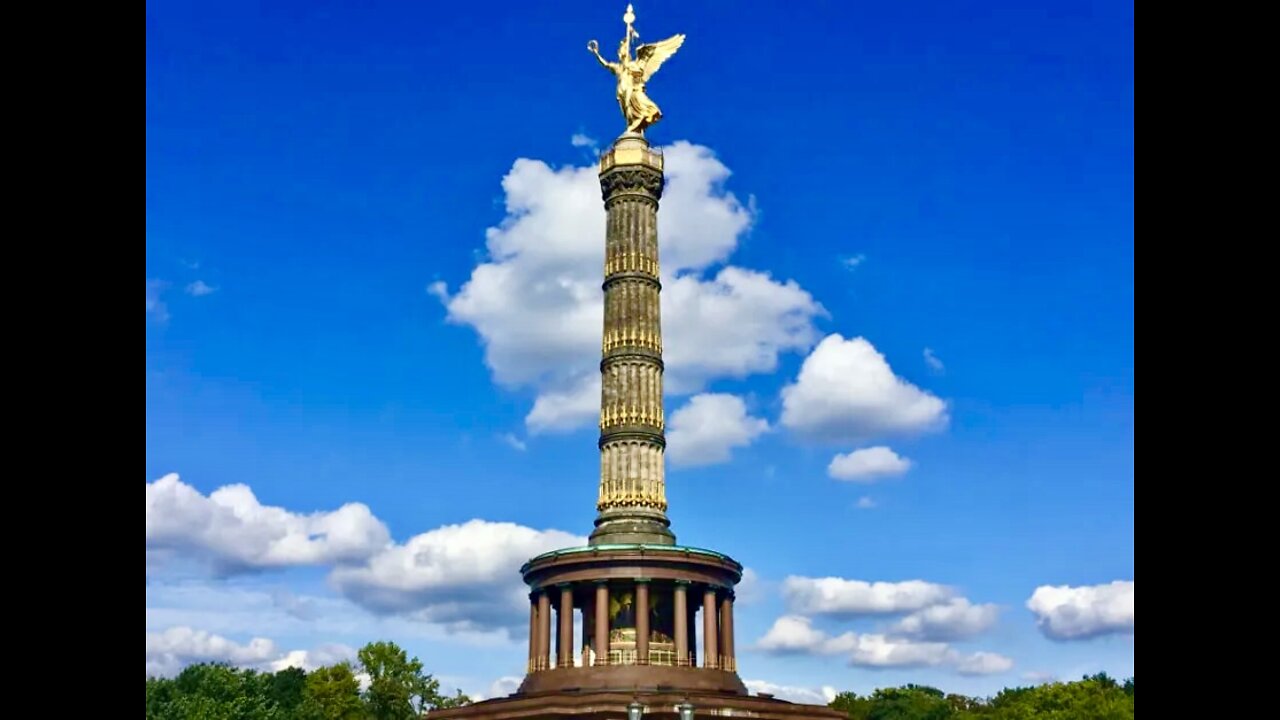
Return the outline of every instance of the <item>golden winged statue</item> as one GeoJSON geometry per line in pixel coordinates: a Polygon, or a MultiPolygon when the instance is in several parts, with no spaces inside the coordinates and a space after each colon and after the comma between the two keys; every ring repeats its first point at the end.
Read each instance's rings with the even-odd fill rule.
{"type": "Polygon", "coordinates": [[[659,42],[639,45],[635,51],[635,58],[631,58],[631,41],[640,39],[633,26],[635,18],[632,6],[629,4],[623,19],[626,24],[626,35],[619,45],[618,62],[610,62],[600,54],[597,40],[590,40],[587,46],[602,66],[614,74],[617,81],[617,99],[627,123],[626,132],[643,134],[646,128],[662,119],[661,111],[645,92],[646,83],[657,71],[684,43],[685,35],[678,34],[659,42]]]}

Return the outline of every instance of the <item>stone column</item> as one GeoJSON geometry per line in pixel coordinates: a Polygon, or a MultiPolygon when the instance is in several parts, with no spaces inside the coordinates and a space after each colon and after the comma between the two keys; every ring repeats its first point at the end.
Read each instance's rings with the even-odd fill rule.
{"type": "Polygon", "coordinates": [[[537,602],[536,593],[529,593],[530,605],[528,655],[527,672],[533,672],[536,668],[538,641],[537,602]]]}
{"type": "Polygon", "coordinates": [[[536,663],[536,670],[543,670],[549,667],[548,657],[550,652],[551,620],[551,609],[550,598],[546,590],[539,590],[538,595],[538,622],[539,626],[538,637],[538,655],[536,663]]]}
{"type": "Polygon", "coordinates": [[[560,599],[558,616],[559,624],[559,635],[557,643],[557,667],[573,667],[573,593],[572,586],[568,584],[559,585],[560,591],[560,599]]]}
{"type": "Polygon", "coordinates": [[[703,610],[704,615],[703,620],[704,641],[703,646],[703,668],[715,668],[719,666],[718,657],[716,589],[712,587],[707,587],[704,593],[703,610]]]}
{"type": "Polygon", "coordinates": [[[657,211],[664,184],[662,155],[651,149],[643,136],[632,133],[621,137],[601,155],[599,178],[606,214],[603,345],[601,366],[602,385],[599,446],[601,455],[601,474],[595,528],[589,541],[593,545],[616,543],[675,544],[666,514],[664,454],[663,370],[659,294],[657,211]]]}
{"type": "Polygon", "coordinates": [[[637,579],[636,584],[635,601],[636,625],[636,641],[637,663],[641,665],[649,665],[650,618],[649,595],[649,583],[647,579],[637,579]]]}
{"type": "Polygon", "coordinates": [[[732,671],[736,670],[736,660],[734,646],[733,611],[733,594],[726,591],[721,602],[720,638],[721,656],[721,668],[732,671]]]}
{"type": "Polygon", "coordinates": [[[688,581],[678,580],[674,584],[673,601],[673,613],[675,639],[676,665],[689,665],[689,618],[687,598],[688,581]]]}
{"type": "Polygon", "coordinates": [[[595,632],[594,645],[597,665],[607,665],[609,654],[609,608],[610,600],[609,587],[606,582],[601,581],[596,584],[595,615],[595,632]]]}
{"type": "Polygon", "coordinates": [[[688,615],[687,624],[689,635],[689,665],[696,668],[698,664],[698,654],[696,641],[697,615],[697,611],[699,603],[696,596],[690,599],[688,603],[688,615]]]}

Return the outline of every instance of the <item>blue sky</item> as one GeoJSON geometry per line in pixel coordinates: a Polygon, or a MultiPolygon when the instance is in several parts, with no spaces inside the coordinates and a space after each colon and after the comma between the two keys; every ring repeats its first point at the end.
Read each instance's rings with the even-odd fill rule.
{"type": "MultiPolygon", "coordinates": [[[[741,675],[804,697],[915,681],[978,694],[1041,677],[1133,673],[1133,5],[1122,3],[641,3],[636,8],[642,40],[683,32],[689,39],[648,88],[667,116],[648,136],[668,153],[670,183],[662,211],[671,457],[667,474],[671,516],[680,542],[729,552],[752,570],[738,618],[741,675]],[[815,601],[823,577],[837,606],[815,601]],[[920,629],[927,610],[946,629],[920,629]]],[[[589,532],[598,473],[589,370],[598,359],[598,257],[604,243],[592,153],[622,130],[610,79],[584,49],[589,38],[614,46],[624,4],[231,3],[147,4],[146,476],[148,485],[148,672],[207,657],[270,665],[302,649],[313,663],[375,638],[392,638],[420,656],[429,670],[475,694],[524,669],[523,620],[507,603],[519,557],[589,532]],[[416,545],[438,549],[439,567],[394,570],[416,545]]]]}

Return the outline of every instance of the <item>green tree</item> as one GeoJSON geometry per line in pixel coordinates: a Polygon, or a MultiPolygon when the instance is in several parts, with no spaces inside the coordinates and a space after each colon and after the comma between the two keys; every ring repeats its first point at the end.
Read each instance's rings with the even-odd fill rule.
{"type": "Polygon", "coordinates": [[[867,716],[868,720],[946,720],[952,716],[951,708],[941,690],[927,686],[907,685],[900,688],[878,689],[872,696],[871,708],[867,716]]]}
{"type": "Polygon", "coordinates": [[[452,697],[441,696],[439,682],[423,672],[422,663],[415,657],[409,658],[405,651],[392,642],[372,642],[360,649],[357,655],[361,668],[369,676],[370,684],[365,693],[366,705],[374,720],[406,720],[418,717],[427,710],[469,704],[470,700],[459,691],[452,697]]]}
{"type": "Polygon", "coordinates": [[[302,700],[297,715],[302,720],[363,720],[369,716],[360,697],[360,687],[350,664],[344,663],[319,668],[307,675],[302,700]]]}
{"type": "Polygon", "coordinates": [[[302,702],[308,673],[299,668],[289,667],[278,671],[265,677],[267,694],[283,712],[293,714],[302,702]]]}
{"type": "Polygon", "coordinates": [[[147,720],[189,720],[194,717],[203,720],[288,720],[288,714],[282,710],[268,692],[271,677],[252,670],[235,669],[222,664],[200,664],[187,667],[172,681],[158,681],[148,682],[147,720]]]}

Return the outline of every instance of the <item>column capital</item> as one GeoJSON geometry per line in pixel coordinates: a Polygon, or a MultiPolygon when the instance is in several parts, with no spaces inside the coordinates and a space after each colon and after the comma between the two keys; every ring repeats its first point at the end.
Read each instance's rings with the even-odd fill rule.
{"type": "Polygon", "coordinates": [[[684,579],[677,579],[673,582],[677,586],[687,587],[692,585],[693,583],[692,581],[684,579]]]}
{"type": "Polygon", "coordinates": [[[632,580],[637,584],[648,584],[653,580],[650,578],[642,577],[638,577],[632,580]]]}
{"type": "Polygon", "coordinates": [[[606,579],[598,579],[593,581],[592,581],[594,585],[599,586],[603,585],[607,587],[610,583],[610,580],[606,579]]]}
{"type": "Polygon", "coordinates": [[[571,589],[575,585],[570,582],[562,582],[555,585],[556,588],[562,590],[567,589],[571,589]]]}

